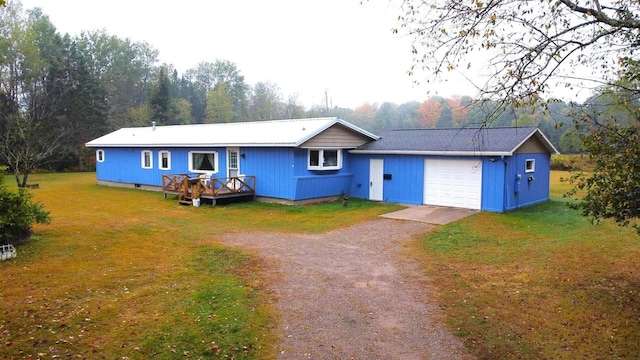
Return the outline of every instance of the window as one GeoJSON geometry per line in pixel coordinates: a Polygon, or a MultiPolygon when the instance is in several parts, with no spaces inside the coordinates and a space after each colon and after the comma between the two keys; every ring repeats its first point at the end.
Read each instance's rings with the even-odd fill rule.
{"type": "Polygon", "coordinates": [[[100,149],[98,150],[96,150],[96,161],[99,162],[104,162],[105,157],[104,154],[104,150],[100,149]]]}
{"type": "Polygon", "coordinates": [[[339,170],[342,166],[342,162],[341,155],[342,153],[340,149],[308,149],[308,170],[339,170]]]}
{"type": "Polygon", "coordinates": [[[152,169],[153,167],[152,152],[149,150],[143,150],[141,153],[141,158],[142,168],[147,169],[152,169]]]}
{"type": "Polygon", "coordinates": [[[160,151],[158,157],[159,155],[159,168],[162,170],[170,170],[171,168],[171,153],[168,151],[160,151]]]}
{"type": "Polygon", "coordinates": [[[212,173],[216,173],[218,166],[218,157],[216,152],[189,152],[189,172],[212,173]]]}
{"type": "Polygon", "coordinates": [[[535,159],[527,159],[525,162],[525,171],[526,173],[535,172],[535,159]]]}

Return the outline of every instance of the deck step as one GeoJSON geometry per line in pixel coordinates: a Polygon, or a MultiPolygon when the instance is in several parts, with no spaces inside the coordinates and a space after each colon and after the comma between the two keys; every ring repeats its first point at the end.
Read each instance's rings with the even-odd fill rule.
{"type": "Polygon", "coordinates": [[[189,196],[185,196],[178,200],[181,205],[192,205],[192,198],[189,196]]]}

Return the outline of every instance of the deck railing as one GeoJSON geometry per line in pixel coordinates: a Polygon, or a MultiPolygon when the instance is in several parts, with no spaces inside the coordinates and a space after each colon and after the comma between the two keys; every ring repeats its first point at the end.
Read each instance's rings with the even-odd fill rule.
{"type": "Polygon", "coordinates": [[[256,181],[255,176],[245,176],[225,178],[209,178],[197,176],[192,178],[187,174],[162,175],[162,189],[164,193],[177,193],[180,199],[184,197],[195,198],[209,198],[213,199],[227,197],[255,194],[255,189],[256,181]]]}

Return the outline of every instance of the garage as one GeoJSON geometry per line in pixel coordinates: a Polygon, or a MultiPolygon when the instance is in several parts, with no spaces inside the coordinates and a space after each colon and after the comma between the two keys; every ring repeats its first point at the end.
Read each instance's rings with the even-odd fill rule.
{"type": "Polygon", "coordinates": [[[481,159],[469,160],[439,159],[424,159],[424,182],[423,203],[427,205],[434,205],[466,208],[473,209],[481,209],[482,179],[482,163],[481,159]]]}

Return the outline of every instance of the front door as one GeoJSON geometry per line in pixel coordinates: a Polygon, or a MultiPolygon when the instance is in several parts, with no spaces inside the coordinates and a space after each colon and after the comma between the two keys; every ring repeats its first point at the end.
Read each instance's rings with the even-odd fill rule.
{"type": "Polygon", "coordinates": [[[383,166],[384,164],[383,159],[370,159],[370,177],[369,200],[376,201],[383,201],[383,181],[384,171],[383,166]]]}
{"type": "Polygon", "coordinates": [[[234,177],[238,177],[239,173],[239,152],[238,148],[227,148],[227,177],[231,178],[234,177]]]}

